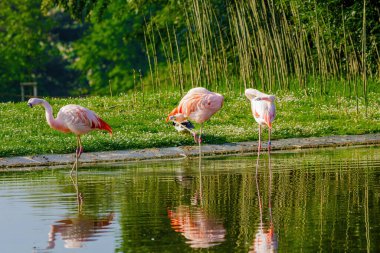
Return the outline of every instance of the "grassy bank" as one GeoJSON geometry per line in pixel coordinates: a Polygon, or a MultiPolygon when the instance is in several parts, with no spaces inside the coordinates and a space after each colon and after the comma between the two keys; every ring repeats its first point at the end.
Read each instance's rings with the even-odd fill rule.
{"type": "MultiPolygon", "coordinates": [[[[187,145],[195,145],[190,135],[180,134],[171,126],[165,123],[165,117],[177,104],[180,99],[180,92],[167,92],[159,94],[145,94],[139,93],[110,97],[92,97],[77,99],[47,99],[53,107],[55,116],[61,106],[71,103],[79,104],[93,110],[111,125],[114,131],[112,139],[106,132],[93,132],[82,137],[85,152],[170,146],[187,145]]],[[[277,139],[281,138],[369,133],[380,132],[380,113],[379,109],[380,101],[378,94],[370,93],[368,97],[369,103],[367,118],[364,112],[364,99],[358,99],[358,108],[355,99],[337,97],[321,98],[310,97],[293,93],[277,94],[277,117],[275,121],[272,138],[277,139]]],[[[0,119],[1,131],[0,156],[11,156],[56,153],[71,153],[75,151],[75,137],[71,134],[63,134],[52,129],[46,124],[43,107],[30,108],[24,103],[0,103],[0,119]]],[[[204,143],[220,143],[257,140],[258,136],[257,126],[251,115],[249,102],[244,96],[236,93],[225,94],[225,102],[223,107],[205,126],[204,143]]],[[[267,136],[267,131],[264,131],[264,140],[267,136]]]]}

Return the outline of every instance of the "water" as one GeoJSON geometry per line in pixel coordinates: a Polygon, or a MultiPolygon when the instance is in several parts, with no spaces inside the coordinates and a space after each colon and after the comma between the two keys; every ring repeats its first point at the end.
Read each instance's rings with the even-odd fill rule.
{"type": "Polygon", "coordinates": [[[8,253],[19,252],[187,252],[197,251],[218,252],[327,252],[338,251],[355,252],[360,251],[379,252],[380,224],[380,148],[372,147],[283,153],[262,154],[258,161],[255,156],[228,157],[203,159],[199,170],[198,159],[186,159],[178,161],[130,163],[92,168],[80,168],[77,178],[69,178],[69,168],[60,170],[47,170],[36,172],[10,172],[0,174],[0,252],[8,253]]]}

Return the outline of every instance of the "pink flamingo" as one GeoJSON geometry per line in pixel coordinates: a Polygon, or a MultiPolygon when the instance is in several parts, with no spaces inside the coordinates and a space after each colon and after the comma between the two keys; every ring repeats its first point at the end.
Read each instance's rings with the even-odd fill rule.
{"type": "MultiPolygon", "coordinates": [[[[77,163],[79,158],[83,152],[83,148],[80,136],[89,132],[96,129],[108,131],[112,137],[112,130],[110,126],[92,111],[84,107],[77,105],[70,104],[65,106],[60,109],[58,113],[56,118],[54,118],[52,108],[50,104],[46,101],[42,99],[36,98],[31,98],[28,102],[28,106],[32,107],[36,105],[42,105],[45,109],[45,114],[48,125],[52,128],[61,132],[66,133],[70,132],[76,135],[77,139],[76,160],[75,166],[77,163]]],[[[73,167],[71,173],[73,172],[74,166],[73,167]]]]}
{"type": "Polygon", "coordinates": [[[195,142],[199,142],[199,148],[203,139],[201,139],[203,123],[209,119],[213,115],[221,108],[223,104],[224,98],[221,94],[215,93],[201,87],[197,87],[190,90],[188,92],[182,99],[179,104],[167,117],[166,121],[170,120],[179,125],[185,128],[193,134],[195,142]],[[198,138],[196,134],[190,129],[186,128],[186,124],[180,124],[187,121],[189,119],[201,124],[200,130],[198,138]]]}
{"type": "Polygon", "coordinates": [[[245,94],[247,98],[251,101],[251,107],[253,116],[259,126],[259,137],[258,154],[261,149],[261,125],[268,125],[268,151],[270,151],[271,147],[270,134],[271,136],[272,123],[275,118],[276,112],[275,103],[274,105],[275,95],[268,95],[259,91],[255,89],[246,89],[245,94]]]}

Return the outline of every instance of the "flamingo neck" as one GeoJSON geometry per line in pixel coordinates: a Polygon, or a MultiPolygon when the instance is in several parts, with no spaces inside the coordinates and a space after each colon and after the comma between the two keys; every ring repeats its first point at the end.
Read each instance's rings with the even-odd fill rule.
{"type": "Polygon", "coordinates": [[[60,120],[55,119],[53,115],[53,111],[51,106],[47,101],[43,101],[42,104],[42,105],[45,109],[45,115],[47,122],[50,127],[54,129],[59,130],[62,128],[62,123],[58,121],[60,120]]]}

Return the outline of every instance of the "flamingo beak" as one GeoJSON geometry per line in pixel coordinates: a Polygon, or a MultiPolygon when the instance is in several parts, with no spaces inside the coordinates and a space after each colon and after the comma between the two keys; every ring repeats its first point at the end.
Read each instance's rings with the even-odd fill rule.
{"type": "Polygon", "coordinates": [[[174,122],[175,120],[175,116],[171,116],[167,119],[174,122]]]}
{"type": "Polygon", "coordinates": [[[31,108],[34,106],[30,103],[26,104],[31,108]]]}

